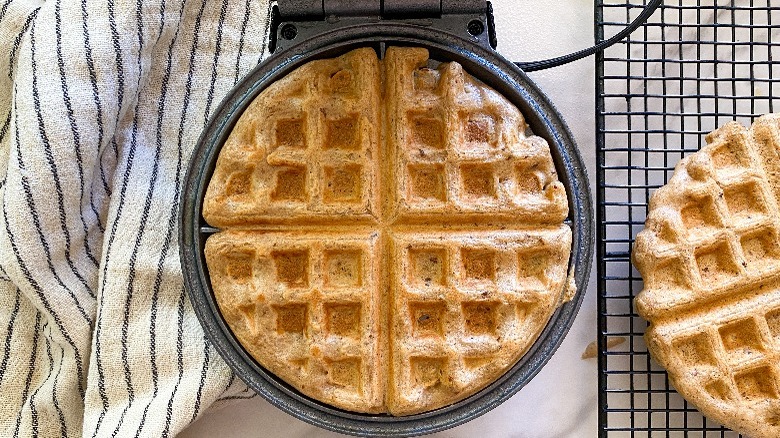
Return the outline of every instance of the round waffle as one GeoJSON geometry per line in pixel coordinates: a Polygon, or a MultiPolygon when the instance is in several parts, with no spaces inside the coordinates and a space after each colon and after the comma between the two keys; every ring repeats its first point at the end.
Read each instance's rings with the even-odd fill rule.
{"type": "Polygon", "coordinates": [[[223,230],[207,238],[205,252],[212,288],[223,317],[243,347],[264,367],[310,397],[349,411],[406,415],[440,408],[473,394],[506,372],[532,345],[558,305],[572,297],[574,289],[567,272],[571,243],[566,192],[557,177],[547,142],[531,133],[521,113],[502,96],[464,72],[456,62],[433,65],[426,49],[390,47],[381,62],[372,48],[357,49],[337,58],[311,61],[263,90],[242,115],[221,151],[204,200],[203,215],[208,223],[223,230]]]}
{"type": "Polygon", "coordinates": [[[651,200],[644,231],[638,233],[633,253],[634,263],[644,279],[644,290],[635,298],[638,313],[650,322],[645,338],[651,356],[666,369],[674,388],[707,416],[735,430],[756,438],[767,438],[780,436],[780,297],[780,247],[778,241],[780,186],[780,115],[767,115],[757,120],[749,130],[734,121],[711,133],[704,149],[680,161],[669,183],[655,192],[651,200]]]}

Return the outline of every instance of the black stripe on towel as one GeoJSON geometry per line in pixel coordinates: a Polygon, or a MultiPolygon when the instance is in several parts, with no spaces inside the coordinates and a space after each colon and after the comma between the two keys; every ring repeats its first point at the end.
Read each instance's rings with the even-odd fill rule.
{"type": "MultiPolygon", "coordinates": [[[[48,377],[40,382],[27,401],[30,408],[32,436],[36,438],[39,434],[39,416],[35,404],[35,400],[40,390],[48,378],[48,377]]],[[[45,335],[43,337],[48,351],[49,346],[48,340],[45,334],[45,332],[48,326],[48,322],[44,322],[41,332],[45,335]]],[[[49,353],[48,355],[49,363],[49,373],[51,373],[53,365],[53,361],[49,353]]]]}
{"type": "MultiPolygon", "coordinates": [[[[70,233],[67,226],[67,220],[64,202],[64,194],[57,164],[53,156],[41,109],[38,85],[38,78],[36,58],[35,28],[34,24],[30,31],[31,64],[32,74],[32,93],[39,134],[43,144],[45,157],[52,175],[55,188],[59,218],[60,228],[65,245],[65,258],[70,270],[79,281],[90,296],[96,298],[95,292],[76,268],[71,257],[71,244],[70,233]]],[[[47,242],[41,233],[41,238],[50,268],[54,275],[58,277],[51,262],[51,256],[47,242]]],[[[37,228],[37,212],[33,212],[37,228]]],[[[63,287],[66,286],[60,282],[63,287]]]]}
{"type": "MultiPolygon", "coordinates": [[[[181,288],[177,308],[177,356],[178,374],[176,383],[167,404],[165,424],[162,436],[166,438],[169,436],[171,423],[173,412],[173,403],[183,376],[183,329],[184,307],[185,291],[181,288]]],[[[181,117],[179,126],[178,141],[179,154],[181,157],[182,149],[183,133],[187,114],[189,109],[195,60],[195,54],[197,50],[201,22],[206,4],[206,0],[202,0],[195,22],[192,47],[190,51],[188,76],[185,85],[185,91],[181,117]]]]}
{"type": "Polygon", "coordinates": [[[210,358],[210,343],[207,338],[204,337],[204,358],[203,365],[201,371],[201,376],[195,402],[193,411],[191,421],[194,421],[197,416],[199,412],[201,402],[202,392],[204,388],[206,380],[207,373],[209,368],[210,358]]]}
{"type": "Polygon", "coordinates": [[[12,48],[9,54],[8,63],[8,71],[7,75],[9,79],[13,79],[13,73],[15,69],[16,62],[16,55],[19,48],[22,40],[27,31],[30,27],[38,13],[41,7],[37,7],[30,13],[20,31],[15,38],[13,43],[12,48]]]}
{"type": "MultiPolygon", "coordinates": [[[[213,97],[216,80],[218,60],[220,54],[223,25],[227,7],[227,0],[223,0],[221,5],[217,31],[217,36],[214,57],[212,63],[212,69],[210,85],[207,95],[207,100],[204,112],[204,127],[208,122],[208,118],[213,97]]],[[[205,384],[210,361],[210,344],[204,336],[204,358],[201,370],[201,376],[192,413],[192,422],[197,416],[200,409],[202,394],[205,384]]]]}
{"type": "Polygon", "coordinates": [[[6,338],[4,344],[4,349],[2,361],[0,363],[0,385],[1,385],[6,371],[11,349],[11,343],[14,331],[15,323],[20,307],[20,297],[21,293],[17,287],[14,294],[16,294],[13,308],[7,328],[6,338]]]}
{"type": "MultiPolygon", "coordinates": [[[[131,144],[128,154],[126,168],[124,173],[118,201],[118,209],[114,219],[105,252],[105,261],[103,271],[103,281],[100,289],[104,291],[111,251],[116,235],[117,228],[125,202],[125,196],[129,178],[134,159],[137,136],[137,110],[134,115],[131,144]]],[[[118,86],[117,99],[117,112],[115,126],[117,126],[121,117],[121,111],[124,98],[124,70],[121,49],[116,24],[114,6],[114,0],[107,0],[109,24],[112,37],[112,42],[115,52],[115,62],[117,70],[117,82],[118,86]]],[[[98,375],[98,390],[102,405],[102,409],[100,413],[93,433],[92,438],[97,436],[109,407],[108,397],[105,388],[105,373],[103,369],[101,352],[102,324],[102,313],[99,308],[100,315],[96,326],[95,337],[95,358],[98,375]]],[[[118,150],[115,137],[112,137],[112,145],[118,158],[118,150]]]]}
{"type": "Polygon", "coordinates": [[[213,58],[210,85],[207,95],[207,98],[204,113],[204,126],[208,123],[208,119],[210,114],[217,74],[217,69],[221,50],[223,30],[224,21],[227,10],[227,1],[223,0],[221,4],[216,36],[214,56],[213,58]]]}
{"type": "MultiPolygon", "coordinates": [[[[86,0],[81,0],[82,22],[83,35],[84,39],[85,57],[94,101],[96,107],[97,147],[100,175],[105,193],[109,194],[110,192],[102,164],[102,156],[104,132],[104,127],[101,101],[99,95],[96,74],[89,35],[88,26],[88,14],[86,0]]],[[[97,225],[101,233],[105,233],[105,228],[100,217],[100,213],[94,203],[94,193],[90,189],[90,203],[91,209],[95,217],[97,225]]]]}
{"type": "MultiPolygon", "coordinates": [[[[241,26],[239,44],[236,58],[235,71],[234,84],[238,83],[240,71],[240,61],[242,57],[244,45],[246,30],[249,19],[250,13],[250,0],[246,0],[245,5],[243,20],[241,26]]],[[[3,137],[0,135],[0,139],[3,137]]]]}
{"type": "MultiPolygon", "coordinates": [[[[56,373],[55,372],[52,388],[52,398],[55,409],[57,413],[60,426],[60,437],[67,437],[68,435],[65,417],[58,400],[57,391],[59,380],[59,376],[62,369],[64,356],[64,350],[60,347],[61,354],[56,373]]],[[[51,333],[51,327],[47,323],[48,332],[48,336],[45,335],[46,343],[46,350],[50,365],[51,370],[53,366],[53,358],[50,345],[51,333]]]]}
{"type": "Polygon", "coordinates": [[[118,87],[117,92],[117,116],[116,121],[118,125],[124,100],[124,87],[125,83],[124,72],[124,68],[118,32],[116,25],[114,6],[114,0],[107,0],[109,28],[110,26],[112,45],[115,52],[115,62],[117,69],[117,83],[118,87]]]}
{"type": "Polygon", "coordinates": [[[177,359],[178,373],[177,380],[166,408],[166,415],[164,429],[162,433],[162,438],[167,438],[169,435],[173,411],[173,403],[180,383],[183,377],[183,330],[184,304],[185,294],[183,289],[182,289],[179,297],[177,309],[177,321],[178,327],[176,348],[177,346],[177,359]]]}
{"type": "Polygon", "coordinates": [[[82,164],[83,160],[81,150],[82,146],[80,133],[78,128],[69,94],[69,89],[66,78],[64,64],[64,59],[62,53],[61,7],[61,0],[56,0],[55,5],[55,20],[56,50],[58,67],[63,98],[73,138],[75,155],[80,187],[79,208],[79,214],[82,225],[83,234],[83,242],[85,253],[96,268],[99,264],[90,247],[88,239],[88,227],[81,208],[85,193],[84,186],[84,172],[82,164]]]}
{"type": "MultiPolygon", "coordinates": [[[[174,225],[177,217],[180,187],[180,179],[182,155],[181,150],[181,139],[183,130],[181,126],[178,134],[179,138],[178,157],[175,184],[176,191],[173,204],[169,216],[168,227],[162,249],[158,261],[152,296],[150,330],[150,353],[153,389],[153,396],[144,408],[135,436],[139,437],[144,427],[148,410],[152,402],[158,397],[158,377],[156,347],[156,329],[157,307],[162,280],[163,268],[172,240],[174,225]]],[[[162,82],[158,110],[156,137],[156,146],[158,150],[162,150],[162,135],[164,112],[170,78],[173,56],[173,49],[178,39],[180,26],[177,26],[175,33],[169,45],[165,71],[162,82]]],[[[179,13],[179,23],[183,15],[185,1],[182,1],[179,13]]],[[[184,112],[181,117],[184,118],[184,112]]]]}
{"type": "Polygon", "coordinates": [[[266,13],[266,23],[264,31],[264,36],[263,43],[261,49],[261,54],[257,61],[258,65],[263,59],[268,45],[268,41],[270,28],[271,17],[273,2],[269,1],[266,13]]]}
{"type": "MultiPolygon", "coordinates": [[[[24,406],[28,398],[30,387],[36,364],[36,357],[40,332],[41,314],[36,311],[36,319],[34,329],[33,344],[32,342],[30,358],[28,362],[28,373],[25,382],[25,387],[22,393],[21,403],[20,406],[24,406]]],[[[15,438],[19,436],[19,431],[23,409],[20,408],[19,412],[18,412],[13,436],[15,438]]]]}
{"type": "Polygon", "coordinates": [[[13,0],[6,0],[0,8],[0,22],[3,19],[7,11],[7,9],[10,4],[13,0]]]}
{"type": "Polygon", "coordinates": [[[9,131],[10,122],[11,118],[11,111],[8,111],[7,115],[4,122],[3,123],[2,127],[0,127],[0,141],[1,143],[9,131]]]}

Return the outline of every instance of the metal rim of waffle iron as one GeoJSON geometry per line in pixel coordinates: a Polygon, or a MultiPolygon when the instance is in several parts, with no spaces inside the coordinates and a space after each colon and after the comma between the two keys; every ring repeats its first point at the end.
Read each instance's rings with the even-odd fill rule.
{"type": "Polygon", "coordinates": [[[326,429],[354,435],[404,436],[430,433],[453,427],[482,415],[509,398],[531,380],[548,361],[562,341],[579,309],[587,283],[593,249],[591,197],[585,168],[569,130],[548,99],[519,68],[499,55],[472,42],[438,31],[419,26],[380,22],[370,26],[353,26],[317,36],[270,57],[236,85],[210,119],[195,148],[185,181],[180,208],[180,253],[186,291],[206,335],[234,372],[254,390],[282,410],[302,420],[326,429]],[[533,345],[507,373],[479,392],[457,403],[437,410],[404,417],[352,413],[334,408],[303,395],[261,367],[244,351],[221,316],[211,288],[203,251],[206,237],[215,230],[209,228],[201,216],[202,201],[221,147],[247,105],[267,86],[308,61],[337,56],[355,48],[368,46],[381,50],[385,45],[420,46],[428,49],[433,60],[458,62],[471,74],[502,94],[521,110],[534,133],[548,140],[559,177],[566,188],[569,202],[569,223],[574,233],[569,268],[574,270],[577,292],[573,299],[559,307],[533,345]]]}

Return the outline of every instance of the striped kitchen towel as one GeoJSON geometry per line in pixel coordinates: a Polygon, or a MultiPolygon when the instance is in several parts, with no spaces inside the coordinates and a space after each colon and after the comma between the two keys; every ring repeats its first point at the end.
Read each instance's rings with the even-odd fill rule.
{"type": "Polygon", "coordinates": [[[269,3],[262,0],[0,0],[0,327],[0,436],[166,436],[178,433],[215,401],[247,396],[246,388],[231,372],[206,339],[185,294],[179,265],[177,210],[183,176],[196,141],[206,121],[227,91],[265,56],[269,3]]]}

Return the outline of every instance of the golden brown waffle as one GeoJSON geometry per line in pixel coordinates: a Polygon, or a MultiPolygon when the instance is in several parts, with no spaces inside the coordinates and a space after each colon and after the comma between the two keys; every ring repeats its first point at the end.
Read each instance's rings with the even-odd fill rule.
{"type": "Polygon", "coordinates": [[[502,96],[463,72],[461,65],[454,62],[443,64],[437,69],[427,68],[428,50],[411,48],[388,51],[385,59],[387,93],[388,139],[391,180],[397,181],[398,187],[385,198],[393,201],[388,216],[411,222],[427,222],[440,219],[468,221],[471,216],[528,223],[560,224],[569,212],[565,190],[557,177],[546,140],[532,135],[521,113],[502,96]]]}
{"type": "Polygon", "coordinates": [[[645,335],[649,353],[666,369],[675,388],[707,416],[731,428],[756,438],[780,436],[780,249],[778,241],[780,182],[780,115],[767,115],[757,120],[749,130],[733,121],[707,136],[708,146],[680,162],[668,184],[657,191],[652,197],[645,228],[637,237],[633,254],[634,262],[644,280],[644,289],[636,299],[637,311],[651,323],[645,335]]]}
{"type": "Polygon", "coordinates": [[[406,415],[436,409],[469,396],[501,376],[530,348],[558,305],[575,292],[567,272],[572,232],[564,222],[568,212],[565,190],[557,178],[547,142],[531,134],[520,112],[499,94],[464,73],[456,62],[430,68],[425,49],[390,47],[381,62],[372,49],[359,49],[337,58],[310,62],[264,90],[243,114],[221,152],[204,203],[203,215],[210,224],[224,229],[207,240],[205,252],[214,293],[226,321],[246,350],[263,366],[308,396],[349,411],[406,415]]]}
{"type": "Polygon", "coordinates": [[[222,149],[204,200],[203,216],[212,226],[222,227],[266,223],[312,223],[340,218],[362,221],[375,217],[378,204],[379,152],[380,81],[378,60],[372,49],[359,49],[335,59],[315,61],[304,65],[267,88],[247,108],[222,149]]]}
{"type": "Polygon", "coordinates": [[[380,250],[378,232],[279,232],[223,231],[208,238],[207,258],[213,287],[223,316],[245,349],[266,368],[303,392],[322,401],[344,409],[363,412],[383,412],[386,358],[386,348],[379,343],[386,329],[381,311],[380,250]]]}
{"type": "Polygon", "coordinates": [[[561,300],[571,242],[570,231],[562,227],[537,231],[448,231],[428,232],[410,231],[393,233],[391,263],[396,273],[391,282],[391,338],[392,373],[387,384],[390,396],[387,401],[389,411],[397,415],[408,414],[443,406],[474,393],[501,375],[512,366],[534,341],[561,300]]]}

